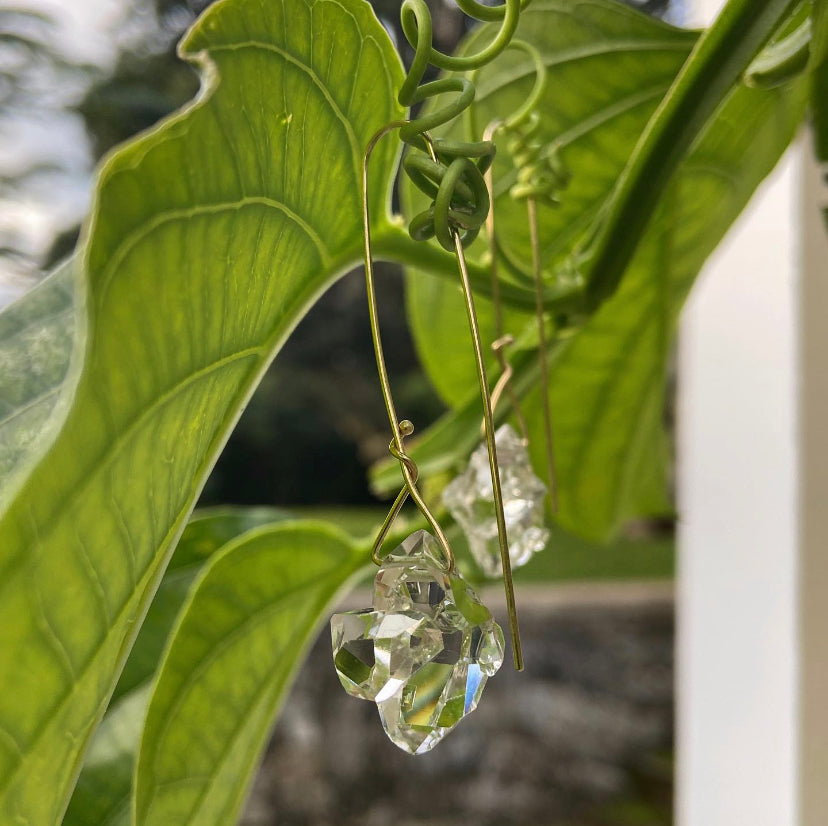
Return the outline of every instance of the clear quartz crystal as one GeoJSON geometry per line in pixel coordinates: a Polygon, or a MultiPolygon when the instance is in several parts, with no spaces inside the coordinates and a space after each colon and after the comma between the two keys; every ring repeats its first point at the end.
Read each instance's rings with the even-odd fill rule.
{"type": "MultiPolygon", "coordinates": [[[[514,569],[527,563],[533,554],[543,549],[550,534],[544,524],[544,499],[547,488],[533,472],[526,446],[511,426],[507,424],[497,430],[495,436],[511,564],[514,569]]],[[[500,576],[502,572],[493,490],[487,447],[484,442],[473,452],[467,470],[456,478],[443,490],[443,503],[467,536],[471,552],[485,574],[492,577],[500,576]]]]}
{"type": "Polygon", "coordinates": [[[411,754],[423,754],[435,746],[462,718],[477,706],[487,679],[499,669],[503,661],[504,643],[501,629],[459,573],[445,573],[437,541],[425,531],[418,531],[385,557],[375,579],[373,609],[335,614],[331,620],[334,662],[340,680],[348,694],[377,702],[381,723],[392,742],[411,754]]]}

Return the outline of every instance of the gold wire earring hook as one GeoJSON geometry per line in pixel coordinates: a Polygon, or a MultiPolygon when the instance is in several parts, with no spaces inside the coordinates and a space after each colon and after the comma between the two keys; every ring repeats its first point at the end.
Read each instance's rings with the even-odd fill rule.
{"type": "MultiPolygon", "coordinates": [[[[543,278],[536,203],[535,197],[527,197],[527,216],[530,234],[535,292],[536,320],[539,344],[539,359],[546,460],[549,486],[548,490],[552,512],[557,514],[558,502],[553,430],[549,394],[546,324],[543,305],[543,278]]],[[[495,229],[493,174],[491,166],[484,175],[490,200],[490,208],[486,223],[491,262],[492,300],[494,311],[496,341],[491,345],[497,356],[502,372],[491,398],[495,407],[504,388],[509,391],[510,403],[519,422],[524,440],[528,442],[528,428],[517,397],[508,383],[513,371],[503,355],[503,348],[513,342],[506,340],[512,337],[504,336],[497,264],[497,247],[495,229]]],[[[484,132],[483,140],[492,140],[496,132],[504,126],[504,121],[496,120],[490,123],[484,132]]]]}
{"type": "MultiPolygon", "coordinates": [[[[546,329],[543,302],[543,278],[536,203],[537,185],[529,169],[522,170],[530,173],[526,181],[521,182],[521,169],[518,170],[518,186],[512,188],[513,197],[527,200],[527,215],[530,233],[536,303],[536,319],[539,342],[539,358],[547,469],[549,484],[548,488],[552,513],[558,513],[558,499],[549,388],[546,329]],[[515,188],[520,189],[520,194],[515,194],[515,188]]],[[[540,148],[528,140],[539,124],[537,110],[547,83],[547,69],[538,50],[525,41],[513,40],[509,46],[521,50],[534,62],[536,78],[532,90],[523,105],[509,119],[491,121],[484,133],[484,139],[491,140],[498,129],[510,132],[523,129],[526,133],[521,137],[519,132],[515,151],[520,154],[515,159],[519,167],[522,162],[534,163],[538,160],[537,152],[540,148]]],[[[486,224],[491,258],[492,290],[496,327],[496,340],[503,337],[499,283],[497,277],[497,248],[494,227],[494,200],[492,167],[484,177],[490,200],[490,207],[486,224]]],[[[525,422],[519,413],[520,407],[515,402],[513,393],[509,395],[526,437],[525,422]]],[[[472,133],[476,131],[474,112],[470,107],[468,111],[469,123],[472,133]]]]}
{"type": "MultiPolygon", "coordinates": [[[[472,340],[483,407],[487,446],[492,483],[505,594],[509,619],[514,664],[516,671],[522,671],[524,667],[507,534],[495,440],[492,405],[482,348],[480,332],[460,233],[455,229],[451,229],[472,340]]],[[[439,163],[432,137],[426,132],[421,132],[429,153],[435,164],[439,163]]]]}
{"type": "Polygon", "coordinates": [[[553,433],[549,395],[549,375],[547,353],[546,327],[543,304],[543,279],[536,202],[534,197],[528,197],[527,202],[527,215],[529,224],[534,274],[539,351],[539,364],[540,368],[543,418],[550,502],[553,514],[558,512],[558,498],[553,433]]]}
{"type": "MultiPolygon", "coordinates": [[[[495,412],[503,392],[507,391],[511,408],[516,416],[524,443],[528,445],[528,429],[519,400],[510,383],[514,371],[506,356],[505,350],[514,343],[514,338],[508,334],[504,335],[497,258],[497,249],[495,229],[493,179],[493,170],[491,165],[484,174],[485,181],[490,203],[486,224],[490,261],[491,292],[495,326],[495,339],[491,346],[499,365],[501,373],[492,392],[491,403],[495,412]]],[[[496,120],[489,124],[483,134],[483,141],[491,141],[504,122],[496,120]]],[[[481,433],[485,433],[485,419],[481,424],[481,433]]]]}
{"type": "MultiPolygon", "coordinates": [[[[416,485],[418,474],[416,463],[405,453],[404,439],[413,432],[413,426],[409,420],[399,421],[395,410],[381,338],[374,277],[368,196],[368,168],[371,154],[382,137],[406,124],[406,121],[395,121],[382,128],[370,139],[362,159],[362,209],[366,287],[368,298],[370,324],[382,394],[393,436],[389,449],[400,463],[404,484],[381,528],[372,550],[372,559],[380,564],[379,550],[394,520],[409,494],[425,518],[440,544],[444,554],[448,572],[455,569],[455,559],[446,536],[425,502],[416,485]]],[[[462,243],[459,233],[454,229],[453,236],[475,354],[486,423],[486,433],[495,502],[495,507],[514,662],[516,671],[523,671],[523,659],[512,576],[495,443],[492,411],[479,330],[462,243]]],[[[430,155],[436,163],[437,157],[431,137],[426,133],[422,133],[430,155]]]]}
{"type": "Polygon", "coordinates": [[[389,450],[399,460],[404,484],[381,528],[372,549],[372,560],[378,564],[382,563],[379,551],[393,521],[409,495],[427,521],[441,547],[445,558],[446,569],[449,573],[455,569],[455,558],[449,543],[441,527],[424,500],[416,485],[418,470],[415,462],[405,452],[404,439],[415,430],[411,421],[398,419],[394,405],[381,337],[374,277],[368,196],[368,167],[372,152],[382,137],[408,123],[402,120],[390,123],[378,131],[369,142],[362,159],[362,207],[365,273],[371,331],[382,394],[393,436],[389,450]]]}

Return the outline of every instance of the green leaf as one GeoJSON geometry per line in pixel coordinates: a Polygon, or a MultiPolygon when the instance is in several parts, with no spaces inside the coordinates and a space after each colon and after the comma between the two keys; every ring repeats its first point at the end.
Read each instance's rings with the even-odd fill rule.
{"type": "Polygon", "coordinates": [[[151,687],[147,684],[120,698],[112,705],[96,731],[86,755],[84,765],[62,823],[67,826],[131,826],[131,792],[137,749],[143,725],[151,687]]]}
{"type": "Polygon", "coordinates": [[[253,529],[289,518],[289,513],[273,508],[216,508],[196,513],[185,528],[139,631],[112,697],[111,703],[148,682],[155,673],[170,630],[194,580],[210,557],[225,544],[253,529]]]}
{"type": "Polygon", "coordinates": [[[783,35],[767,46],[752,62],[745,75],[745,81],[747,85],[767,87],[772,88],[789,82],[808,67],[810,60],[810,51],[812,35],[812,22],[810,14],[809,4],[803,4],[798,16],[800,18],[790,32],[783,35]]]}
{"type": "Polygon", "coordinates": [[[582,540],[552,525],[547,552],[535,554],[527,565],[516,572],[515,577],[518,583],[535,583],[633,580],[673,580],[675,573],[675,562],[676,550],[673,535],[616,539],[609,543],[598,543],[582,540]]]}
{"type": "Polygon", "coordinates": [[[797,15],[804,0],[727,0],[711,27],[703,33],[672,87],[653,116],[627,164],[595,234],[586,246],[581,268],[587,282],[586,295],[588,308],[595,308],[614,293],[638,248],[644,233],[662,203],[665,190],[693,145],[697,142],[719,109],[741,82],[755,57],[774,35],[787,29],[790,18],[797,15]]]}
{"type": "Polygon", "coordinates": [[[77,318],[74,296],[75,269],[71,260],[58,268],[38,285],[0,313],[0,489],[2,502],[10,498],[12,477],[36,457],[39,448],[47,447],[49,435],[58,426],[61,415],[69,400],[65,396],[60,406],[57,401],[69,371],[77,318]]]}
{"type": "MultiPolygon", "coordinates": [[[[562,526],[584,537],[608,538],[627,518],[670,510],[666,495],[666,460],[668,453],[662,422],[665,373],[680,308],[699,269],[792,139],[804,111],[804,83],[799,81],[777,90],[735,88],[681,163],[669,186],[661,190],[659,205],[616,293],[573,335],[561,342],[551,356],[550,381],[562,526]]],[[[590,2],[588,16],[566,24],[573,7],[548,0],[531,5],[522,21],[521,36],[540,46],[551,74],[538,140],[557,147],[573,178],[559,209],[539,208],[545,270],[562,265],[590,231],[591,221],[605,208],[632,149],[696,35],[677,31],[609,2],[590,2]],[[550,40],[562,26],[584,26],[577,49],[550,40]]],[[[485,70],[480,86],[478,122],[485,124],[497,110],[508,113],[527,95],[532,81],[531,66],[515,54],[485,70]]],[[[513,174],[501,158],[495,207],[505,262],[519,271],[528,268],[530,258],[524,206],[512,202],[505,192],[513,174]]],[[[431,445],[466,442],[470,401],[439,425],[439,440],[429,435],[409,452],[425,468],[438,459],[431,445]]],[[[439,375],[446,354],[461,346],[461,342],[414,325],[419,348],[431,375],[439,375]]],[[[409,279],[409,299],[425,303],[417,312],[426,319],[431,305],[454,300],[450,290],[431,277],[417,273],[409,279]]],[[[531,429],[530,446],[536,471],[544,469],[540,399],[535,391],[524,402],[531,429]]],[[[515,378],[516,385],[531,386],[531,364],[516,358],[523,366],[515,378]]],[[[460,311],[449,329],[461,330],[460,311]]],[[[476,379],[469,370],[465,383],[467,390],[476,379]]]]}
{"type": "Polygon", "coordinates": [[[286,518],[286,512],[268,508],[216,508],[196,513],[184,531],[132,649],[105,716],[94,735],[62,826],[119,826],[130,822],[130,801],[135,760],[149,696],[149,682],[155,673],[175,620],[193,582],[211,556],[229,541],[254,528],[286,518]]]}
{"type": "MultiPolygon", "coordinates": [[[[560,479],[560,524],[586,537],[607,538],[631,517],[667,511],[667,449],[663,427],[665,380],[680,309],[699,271],[767,174],[771,171],[794,136],[804,114],[806,84],[800,81],[783,89],[767,91],[736,87],[675,173],[616,293],[606,301],[580,332],[570,340],[555,363],[550,383],[550,402],[554,417],[556,458],[560,479]]],[[[539,398],[526,409],[531,431],[531,454],[537,467],[542,467],[543,449],[539,398]]]]}
{"type": "MultiPolygon", "coordinates": [[[[407,452],[416,460],[421,477],[430,477],[448,471],[459,471],[470,453],[482,439],[480,428],[482,419],[480,391],[476,388],[466,394],[462,404],[445,414],[418,438],[407,444],[407,452]]],[[[370,470],[370,482],[373,492],[379,496],[387,496],[398,491],[403,483],[399,461],[392,456],[376,463],[370,470]]],[[[533,358],[531,353],[517,353],[511,361],[515,371],[511,381],[512,390],[519,396],[525,395],[538,379],[537,359],[533,358]]],[[[495,412],[495,423],[500,424],[506,417],[508,410],[506,404],[500,404],[495,412]]]]}
{"type": "MultiPolygon", "coordinates": [[[[828,0],[815,0],[813,12],[813,34],[811,50],[811,104],[814,128],[814,147],[817,159],[824,164],[828,163],[828,0]]],[[[828,207],[822,211],[828,227],[828,207]]],[[[827,171],[823,168],[823,179],[827,171]]]]}
{"type": "Polygon", "coordinates": [[[138,826],[232,824],[242,805],[273,720],[297,668],[329,604],[347,582],[369,561],[369,551],[324,523],[296,522],[258,530],[229,545],[214,559],[198,581],[172,636],[150,704],[139,755],[135,795],[138,826]]]}
{"type": "MultiPolygon", "coordinates": [[[[402,114],[392,95],[401,80],[401,66],[387,35],[364,0],[222,0],[209,9],[184,40],[179,52],[201,68],[207,84],[193,105],[111,156],[103,166],[84,251],[89,322],[82,372],[63,426],[0,519],[0,675],[15,690],[0,692],[0,822],[47,826],[60,820],[92,729],[100,718],[165,565],[217,455],[261,375],[308,306],[333,279],[360,260],[359,156],[373,131],[402,114]]],[[[384,227],[396,148],[389,140],[376,154],[370,199],[377,224],[384,227]]]]}

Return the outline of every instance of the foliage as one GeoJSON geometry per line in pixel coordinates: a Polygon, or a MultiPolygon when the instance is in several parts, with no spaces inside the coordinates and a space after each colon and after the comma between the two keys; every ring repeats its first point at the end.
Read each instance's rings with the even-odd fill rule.
{"type": "MultiPolygon", "coordinates": [[[[220,449],[268,364],[319,293],[360,259],[359,162],[371,133],[403,114],[395,101],[403,73],[389,38],[363,0],[222,0],[200,17],[179,49],[201,71],[204,88],[192,105],[107,158],[101,170],[95,206],[76,256],[63,272],[0,316],[0,358],[11,367],[0,382],[3,499],[0,520],[0,672],[14,689],[0,694],[0,823],[59,824],[91,737],[114,692],[115,701],[90,751],[65,823],[233,823],[268,728],[323,610],[368,559],[368,546],[318,522],[277,522],[284,514],[215,515],[183,529],[220,449]]],[[[538,0],[524,13],[521,34],[538,45],[553,76],[542,115],[542,140],[558,147],[573,179],[560,208],[542,213],[548,309],[562,332],[553,349],[552,397],[562,481],[562,524],[584,535],[609,535],[627,516],[664,510],[663,381],[678,310],[702,263],[787,145],[804,112],[809,78],[793,74],[780,88],[746,88],[739,79],[768,40],[809,7],[776,0],[731,0],[716,25],[699,39],[606,0],[575,4],[538,0]],[[556,280],[570,278],[583,289],[564,304],[556,280]]],[[[376,247],[383,256],[417,268],[410,275],[411,316],[424,364],[453,409],[419,445],[422,473],[444,470],[468,454],[480,419],[462,357],[465,335],[453,291],[454,261],[438,247],[412,242],[386,208],[396,168],[396,148],[386,140],[373,162],[370,198],[376,247]]],[[[536,343],[524,329],[532,305],[523,216],[505,194],[509,165],[501,163],[495,208],[506,240],[500,251],[509,323],[521,341],[515,386],[524,394],[530,421],[538,420],[536,343]]],[[[478,123],[519,102],[532,78],[529,67],[512,53],[481,71],[478,123]]],[[[488,272],[474,246],[471,279],[482,298],[488,291],[488,272]]],[[[395,474],[379,470],[378,486],[389,489],[395,474]]]]}
{"type": "MultiPolygon", "coordinates": [[[[773,90],[737,88],[709,121],[661,194],[661,204],[644,232],[619,290],[582,326],[557,345],[552,355],[551,395],[560,490],[560,524],[583,535],[607,538],[629,517],[668,511],[665,433],[662,419],[665,379],[679,308],[703,263],[792,138],[804,111],[806,84],[801,80],[773,90]]],[[[572,177],[559,208],[542,208],[543,259],[551,273],[573,259],[592,239],[601,220],[619,196],[615,185],[638,139],[696,41],[696,34],[678,31],[613,4],[590,3],[591,15],[566,3],[541,0],[524,13],[518,35],[539,47],[551,72],[540,131],[545,143],[558,147],[572,177]]],[[[456,292],[439,279],[417,271],[409,277],[410,315],[421,359],[444,397],[459,410],[460,426],[442,422],[439,454],[446,465],[445,442],[458,444],[474,416],[474,381],[463,323],[465,310],[456,292]]],[[[482,72],[477,123],[485,124],[500,111],[513,111],[526,96],[532,80],[528,65],[506,55],[482,72]]],[[[495,204],[505,266],[523,273],[530,268],[525,209],[509,197],[504,183],[495,204]]],[[[535,437],[529,442],[539,452],[543,444],[538,399],[530,397],[526,406],[535,437]]],[[[520,340],[528,322],[525,315],[512,315],[506,328],[520,340]]],[[[392,466],[387,465],[376,486],[386,491],[392,466]]],[[[505,182],[513,178],[508,157],[499,166],[505,182]]],[[[429,467],[428,441],[414,458],[429,467]]],[[[536,467],[543,468],[542,453],[536,453],[536,467]]],[[[472,447],[462,443],[461,456],[472,447]]]]}
{"type": "Polygon", "coordinates": [[[9,497],[15,469],[26,465],[28,458],[35,454],[38,446],[46,443],[50,430],[59,418],[59,397],[69,391],[68,375],[76,330],[76,316],[74,304],[74,269],[71,259],[0,315],[0,478],[3,482],[1,498],[9,497]]]}
{"type": "MultiPolygon", "coordinates": [[[[828,162],[828,3],[823,0],[815,0],[813,22],[814,27],[813,46],[811,56],[811,98],[814,117],[815,149],[818,160],[824,164],[828,162]]],[[[822,211],[828,225],[828,207],[822,211]]],[[[823,168],[823,178],[827,177],[823,168]]]]}
{"type": "MultiPolygon", "coordinates": [[[[2,516],[3,549],[0,564],[0,670],[14,690],[0,696],[0,822],[52,823],[60,819],[88,738],[101,714],[170,554],[213,462],[261,373],[314,297],[359,258],[358,160],[360,148],[380,125],[400,114],[391,94],[401,76],[398,58],[369,8],[360,3],[292,4],[285,17],[268,11],[270,3],[217,4],[182,42],[182,55],[200,64],[211,82],[193,106],[109,158],[104,165],[84,251],[88,332],[82,369],[65,422],[2,516]],[[334,46],[340,59],[336,67],[328,61],[334,46]],[[266,88],[257,81],[263,74],[272,79],[266,88]]],[[[394,149],[389,145],[377,159],[378,176],[372,199],[379,226],[388,221],[385,208],[394,149]]]]}
{"type": "Polygon", "coordinates": [[[268,733],[269,724],[284,697],[289,681],[332,599],[367,562],[366,550],[326,524],[296,522],[252,532],[226,547],[205,572],[180,617],[154,689],[144,729],[136,778],[137,823],[147,824],[216,824],[233,822],[246,795],[247,786],[268,733]],[[203,744],[196,754],[191,751],[193,739],[203,744]],[[208,629],[204,629],[204,616],[212,618],[208,629]]]}

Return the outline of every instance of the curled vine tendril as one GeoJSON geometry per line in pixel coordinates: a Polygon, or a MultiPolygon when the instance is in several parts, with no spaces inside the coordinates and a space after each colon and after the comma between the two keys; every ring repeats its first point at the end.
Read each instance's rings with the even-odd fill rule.
{"type": "Polygon", "coordinates": [[[509,139],[507,145],[507,150],[513,159],[518,171],[517,181],[510,189],[511,196],[517,200],[526,200],[530,198],[555,206],[559,205],[559,192],[567,186],[570,177],[558,154],[534,139],[536,133],[540,126],[540,116],[536,111],[531,113],[526,123],[507,131],[509,139]]]}
{"type": "Polygon", "coordinates": [[[436,158],[429,155],[425,138],[429,131],[453,120],[471,106],[475,95],[475,87],[471,79],[453,76],[422,84],[422,80],[429,65],[449,71],[469,71],[477,69],[494,59],[509,45],[516,29],[521,10],[530,0],[506,0],[502,6],[485,6],[475,0],[456,0],[460,10],[478,21],[502,21],[498,32],[488,45],[472,55],[450,56],[435,50],[432,44],[432,19],[425,0],[404,0],[401,9],[401,22],[404,35],[415,51],[413,62],[398,95],[399,104],[409,107],[441,94],[450,93],[457,95],[445,106],[409,121],[400,130],[400,138],[416,150],[408,153],[403,166],[412,183],[431,199],[431,205],[412,219],[409,225],[410,235],[418,241],[435,237],[446,250],[454,250],[456,233],[464,246],[475,239],[485,221],[489,210],[489,197],[483,175],[493,161],[496,148],[491,141],[458,141],[436,138],[432,141],[436,158]]]}
{"type": "Polygon", "coordinates": [[[501,132],[507,140],[506,147],[517,169],[517,180],[508,191],[515,200],[533,200],[555,206],[559,205],[559,194],[569,183],[570,175],[560,157],[559,149],[555,144],[545,145],[536,138],[541,125],[540,109],[547,82],[548,73],[540,52],[528,42],[521,40],[511,40],[508,47],[525,52],[534,65],[535,80],[532,90],[520,108],[507,119],[496,123],[493,132],[501,132]]]}

